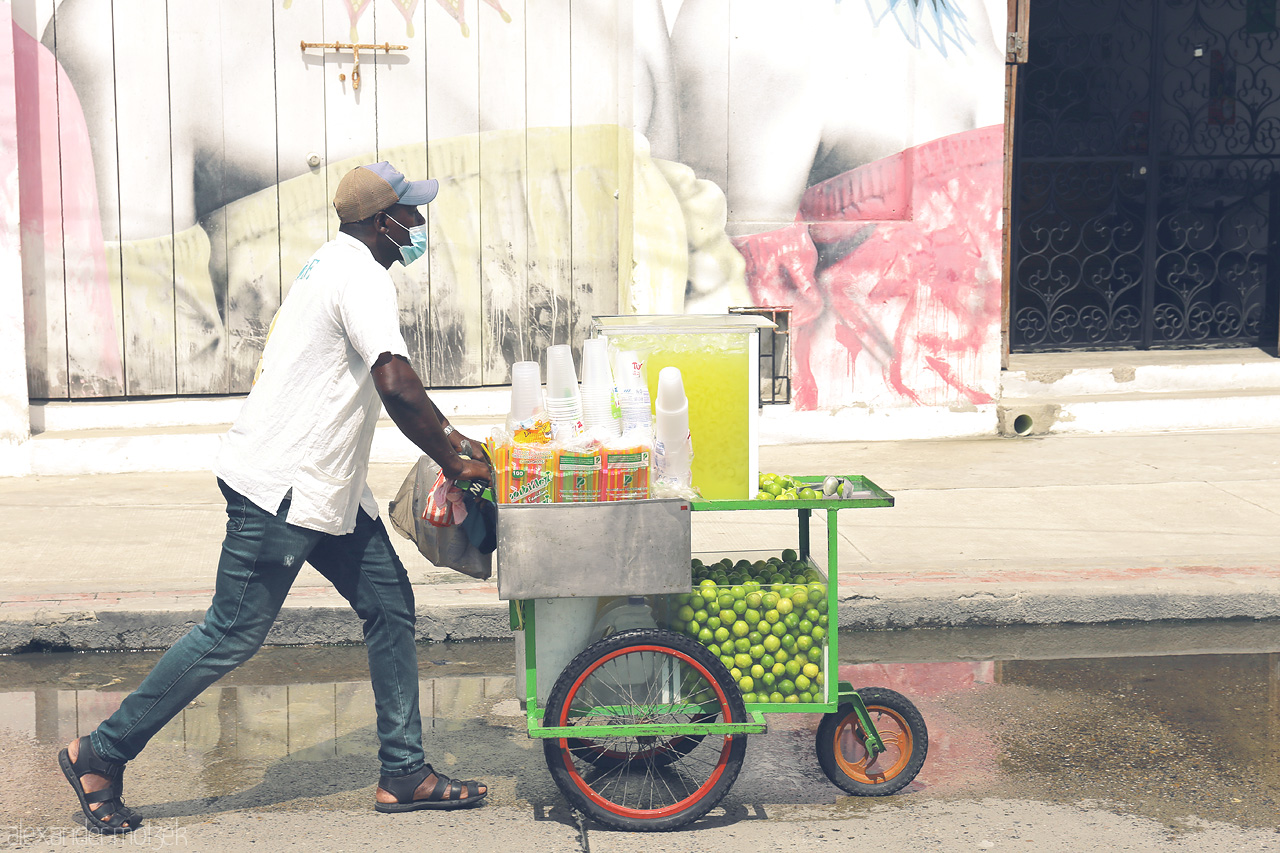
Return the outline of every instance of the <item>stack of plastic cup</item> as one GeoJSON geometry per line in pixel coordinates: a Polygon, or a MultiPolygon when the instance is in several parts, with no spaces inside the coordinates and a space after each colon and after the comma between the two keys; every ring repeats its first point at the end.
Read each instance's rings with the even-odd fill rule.
{"type": "Polygon", "coordinates": [[[545,405],[552,422],[553,434],[561,440],[576,437],[584,430],[582,401],[570,345],[553,345],[547,349],[547,382],[545,396],[545,405]]]}
{"type": "Polygon", "coordinates": [[[623,433],[637,428],[650,429],[652,424],[651,405],[643,359],[636,351],[619,351],[615,362],[614,377],[618,392],[618,401],[621,412],[622,426],[623,433]]]}
{"type": "Polygon", "coordinates": [[[655,476],[660,480],[687,487],[691,484],[692,445],[689,428],[688,402],[683,386],[682,375],[678,367],[668,366],[660,370],[654,408],[655,454],[655,476]]]}
{"type": "Polygon", "coordinates": [[[612,371],[608,363],[607,344],[603,337],[584,341],[583,350],[581,392],[584,425],[591,430],[602,430],[613,437],[621,434],[621,419],[615,414],[615,398],[616,392],[612,371]]]}
{"type": "Polygon", "coordinates": [[[526,362],[513,363],[511,370],[511,398],[508,425],[527,420],[543,407],[540,368],[538,362],[526,362]]]}

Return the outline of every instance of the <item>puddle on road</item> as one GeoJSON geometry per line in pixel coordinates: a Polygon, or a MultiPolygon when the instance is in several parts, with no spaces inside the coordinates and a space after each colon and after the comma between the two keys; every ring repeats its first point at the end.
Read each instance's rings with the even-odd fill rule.
{"type": "MultiPolygon", "coordinates": [[[[1105,804],[1185,830],[1207,819],[1255,827],[1275,827],[1280,782],[1280,624],[1250,622],[841,633],[841,680],[896,689],[917,703],[930,729],[930,756],[919,778],[898,798],[868,801],[845,797],[821,775],[813,749],[814,716],[771,715],[769,735],[751,738],[742,775],[722,804],[729,815],[780,817],[818,807],[846,813],[911,797],[997,797],[1105,804]]],[[[240,808],[367,807],[377,772],[373,703],[363,648],[269,648],[211,688],[167,726],[130,768],[133,797],[149,816],[185,820],[240,808]]],[[[443,643],[420,648],[421,697],[427,758],[453,774],[491,780],[494,802],[529,806],[547,819],[570,820],[514,696],[512,643],[443,643]]],[[[67,791],[50,758],[60,745],[95,726],[147,673],[160,653],[100,654],[55,653],[0,658],[0,756],[21,796],[0,811],[23,819],[65,818],[67,791]]]]}

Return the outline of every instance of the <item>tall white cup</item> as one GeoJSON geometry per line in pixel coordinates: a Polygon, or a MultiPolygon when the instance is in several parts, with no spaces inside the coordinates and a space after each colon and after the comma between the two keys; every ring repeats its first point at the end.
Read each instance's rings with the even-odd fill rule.
{"type": "Polygon", "coordinates": [[[516,362],[511,369],[511,387],[510,420],[518,422],[531,417],[538,409],[542,408],[542,394],[540,368],[538,362],[516,362]]]}
{"type": "Polygon", "coordinates": [[[683,387],[682,376],[678,367],[670,366],[663,368],[659,374],[654,410],[655,454],[655,478],[682,486],[691,486],[692,443],[689,428],[688,400],[683,387]]]}

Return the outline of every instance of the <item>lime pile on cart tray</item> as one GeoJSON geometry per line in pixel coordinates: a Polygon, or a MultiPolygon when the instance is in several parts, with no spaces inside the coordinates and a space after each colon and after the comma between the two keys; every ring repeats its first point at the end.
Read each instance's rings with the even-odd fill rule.
{"type": "Polygon", "coordinates": [[[823,664],[829,623],[827,589],[821,573],[812,564],[800,560],[795,550],[787,549],[777,556],[754,562],[726,559],[707,565],[695,557],[691,562],[693,587],[690,593],[674,595],[673,622],[668,626],[698,641],[722,662],[748,702],[809,703],[821,699],[824,681],[823,664]]]}

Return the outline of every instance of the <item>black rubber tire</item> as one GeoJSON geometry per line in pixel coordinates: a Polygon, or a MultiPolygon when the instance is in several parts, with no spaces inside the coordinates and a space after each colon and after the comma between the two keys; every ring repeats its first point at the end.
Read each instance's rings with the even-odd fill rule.
{"type": "MultiPolygon", "coordinates": [[[[746,735],[704,736],[678,734],[647,741],[637,751],[629,748],[635,739],[614,743],[606,739],[548,738],[542,742],[550,775],[571,805],[600,824],[632,831],[665,831],[680,828],[702,817],[722,799],[739,775],[746,748],[746,735]],[[647,807],[643,802],[645,782],[654,785],[647,807]],[[671,802],[654,803],[653,795],[670,795],[671,802]],[[629,774],[625,786],[615,782],[625,774],[629,774]],[[636,801],[619,802],[630,794],[636,801]],[[672,793],[682,787],[684,796],[672,793]]],[[[574,703],[581,693],[597,698],[593,689],[597,682],[607,687],[605,664],[631,666],[649,659],[652,671],[684,672],[680,685],[684,706],[698,698],[700,711],[684,720],[747,721],[742,695],[721,662],[695,640],[668,630],[642,629],[621,632],[594,643],[574,658],[558,677],[547,702],[544,726],[573,725],[573,710],[586,702],[574,703]]],[[[631,702],[648,710],[642,717],[659,721],[652,709],[662,703],[652,694],[639,701],[626,691],[631,702]]],[[[631,722],[635,717],[623,716],[619,723],[631,722]]],[[[607,718],[591,721],[607,725],[607,718]]]]}
{"type": "Polygon", "coordinates": [[[816,753],[823,771],[833,783],[848,793],[859,796],[886,796],[898,792],[914,779],[924,764],[928,748],[928,734],[923,717],[911,701],[897,692],[884,688],[868,687],[857,691],[887,748],[886,752],[877,756],[868,772],[864,739],[853,704],[841,704],[837,711],[823,715],[816,736],[816,753]],[[861,757],[850,758],[841,746],[845,746],[861,752],[861,757]]]}

